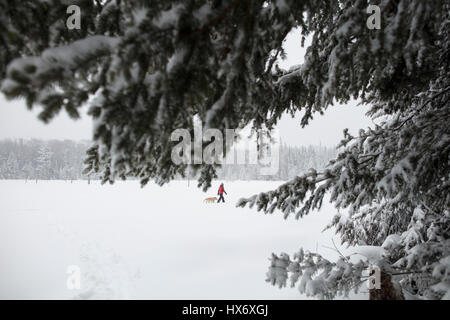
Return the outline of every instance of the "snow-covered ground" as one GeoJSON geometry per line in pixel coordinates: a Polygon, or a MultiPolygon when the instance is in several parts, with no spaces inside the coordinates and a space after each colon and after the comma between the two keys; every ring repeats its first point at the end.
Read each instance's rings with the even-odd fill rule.
{"type": "Polygon", "coordinates": [[[303,247],[334,258],[337,254],[324,246],[331,247],[332,232],[320,232],[336,211],[328,202],[319,213],[315,212],[298,221],[292,218],[284,220],[280,214],[266,215],[253,209],[234,208],[238,199],[277,187],[281,182],[225,182],[226,204],[207,204],[202,201],[206,196],[215,196],[218,181],[207,194],[197,188],[194,180],[188,188],[187,181],[174,181],[162,187],[151,184],[142,189],[137,181],[118,182],[113,185],[101,185],[97,180],[88,185],[86,181],[46,181],[32,182],[0,180],[0,299],[70,299],[75,298],[94,299],[303,299],[296,288],[279,289],[265,282],[265,274],[268,268],[270,254],[284,252],[291,254],[303,247]],[[72,265],[80,266],[81,273],[81,290],[67,289],[67,268],[72,265]]]}

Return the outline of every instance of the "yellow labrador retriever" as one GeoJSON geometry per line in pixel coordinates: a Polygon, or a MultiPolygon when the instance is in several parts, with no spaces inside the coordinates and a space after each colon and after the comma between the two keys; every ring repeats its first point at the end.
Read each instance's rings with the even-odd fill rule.
{"type": "Polygon", "coordinates": [[[207,198],[203,201],[206,203],[213,203],[217,201],[217,197],[210,197],[208,198],[207,198]]]}

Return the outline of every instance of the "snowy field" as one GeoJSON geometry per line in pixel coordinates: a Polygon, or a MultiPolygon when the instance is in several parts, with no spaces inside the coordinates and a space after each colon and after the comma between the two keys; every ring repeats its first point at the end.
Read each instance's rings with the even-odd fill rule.
{"type": "Polygon", "coordinates": [[[0,299],[7,299],[223,299],[303,299],[296,288],[279,289],[265,282],[265,274],[268,268],[270,254],[285,251],[291,255],[301,247],[335,258],[336,253],[324,246],[331,247],[332,232],[320,232],[336,211],[328,202],[319,213],[315,212],[299,221],[292,218],[284,220],[280,214],[266,215],[253,209],[234,208],[238,198],[275,188],[282,182],[225,182],[226,204],[204,204],[203,198],[214,195],[219,183],[213,184],[213,189],[206,193],[197,188],[195,182],[175,181],[163,187],[151,184],[141,189],[137,181],[119,182],[113,185],[101,185],[97,180],[88,185],[86,181],[67,182],[63,181],[46,181],[32,182],[0,180],[0,299]],[[68,275],[67,268],[72,265],[80,266],[81,274],[81,290],[69,290],[66,285],[68,275]]]}

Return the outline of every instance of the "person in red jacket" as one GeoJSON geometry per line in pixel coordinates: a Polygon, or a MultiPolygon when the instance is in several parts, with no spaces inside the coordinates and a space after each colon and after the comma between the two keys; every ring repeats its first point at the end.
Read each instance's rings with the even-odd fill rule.
{"type": "Polygon", "coordinates": [[[219,198],[217,202],[219,203],[222,199],[223,202],[225,202],[224,200],[223,193],[227,194],[224,188],[224,186],[222,182],[218,190],[218,192],[219,198]]]}

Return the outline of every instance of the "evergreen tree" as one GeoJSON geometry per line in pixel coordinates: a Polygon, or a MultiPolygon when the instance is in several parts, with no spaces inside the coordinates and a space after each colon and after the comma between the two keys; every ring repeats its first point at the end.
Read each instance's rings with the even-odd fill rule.
{"type": "Polygon", "coordinates": [[[36,179],[44,179],[42,180],[52,179],[52,174],[51,159],[52,153],[49,148],[47,144],[48,143],[43,143],[39,149],[37,160],[37,169],[36,167],[37,174],[36,179]]]}
{"type": "Polygon", "coordinates": [[[27,162],[22,168],[23,176],[23,177],[25,180],[26,181],[30,179],[31,179],[36,176],[34,168],[32,167],[30,163],[27,162]]]}
{"type": "Polygon", "coordinates": [[[10,153],[8,157],[6,163],[5,172],[4,172],[6,179],[13,179],[18,177],[19,173],[19,167],[18,160],[15,154],[14,153],[10,153]]]}
{"type": "MultiPolygon", "coordinates": [[[[381,15],[381,29],[371,29],[366,26],[368,0],[288,0],[266,1],[221,0],[175,1],[70,1],[81,6],[83,27],[75,31],[64,28],[66,1],[0,1],[0,68],[1,90],[10,98],[24,96],[29,106],[41,105],[40,119],[48,121],[64,108],[72,117],[78,117],[78,108],[88,102],[95,123],[93,147],[88,151],[87,172],[102,172],[102,180],[112,182],[117,178],[138,177],[144,185],[151,179],[162,184],[186,172],[186,164],[174,165],[171,160],[170,133],[179,127],[192,129],[195,115],[204,126],[222,129],[243,127],[248,124],[271,129],[283,113],[302,111],[301,126],[307,125],[316,113],[322,113],[335,102],[345,103],[354,98],[372,106],[368,114],[379,121],[373,129],[361,130],[356,137],[345,131],[341,153],[322,171],[311,170],[273,191],[239,201],[239,205],[256,205],[258,210],[269,212],[280,209],[286,217],[293,213],[298,218],[321,206],[325,194],[329,193],[337,207],[350,209],[347,217],[338,216],[331,222],[346,244],[374,246],[383,249],[383,259],[377,262],[383,270],[385,288],[397,288],[390,283],[396,274],[404,293],[386,293],[385,297],[450,298],[450,292],[450,215],[449,211],[450,93],[449,0],[378,0],[381,15]],[[293,28],[300,28],[302,35],[313,37],[303,65],[282,71],[275,61],[284,55],[281,42],[293,28]]],[[[269,282],[285,286],[287,273],[291,273],[292,283],[299,282],[300,291],[327,299],[358,286],[368,262],[352,263],[345,256],[339,262],[330,262],[317,255],[300,250],[292,259],[288,255],[274,256],[269,274],[269,282]]],[[[199,186],[207,189],[217,173],[213,165],[200,165],[199,186]]]]}
{"type": "Polygon", "coordinates": [[[0,155],[0,179],[6,179],[5,169],[6,163],[5,157],[1,154],[0,155]]]}

